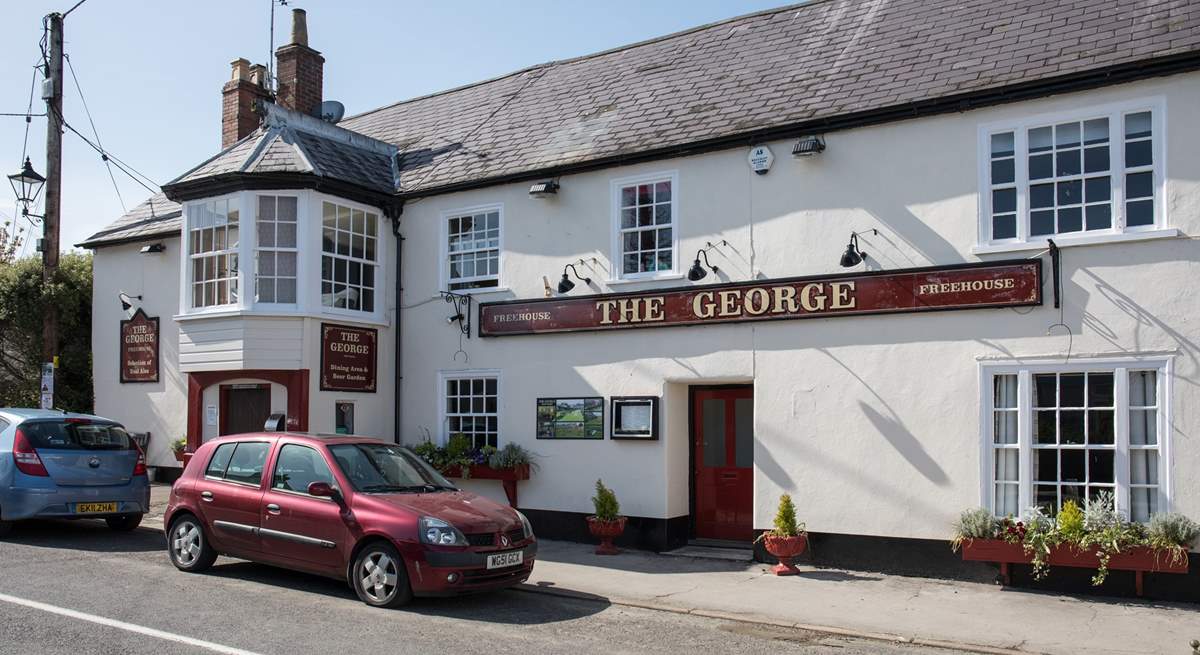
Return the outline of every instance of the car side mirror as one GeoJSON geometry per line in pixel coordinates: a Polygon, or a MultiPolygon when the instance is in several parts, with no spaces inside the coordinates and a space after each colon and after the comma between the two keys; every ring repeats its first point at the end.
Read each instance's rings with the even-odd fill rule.
{"type": "Polygon", "coordinates": [[[342,497],[339,491],[327,482],[321,481],[317,481],[310,483],[307,489],[308,494],[315,497],[326,497],[331,499],[340,504],[342,503],[342,497]]]}

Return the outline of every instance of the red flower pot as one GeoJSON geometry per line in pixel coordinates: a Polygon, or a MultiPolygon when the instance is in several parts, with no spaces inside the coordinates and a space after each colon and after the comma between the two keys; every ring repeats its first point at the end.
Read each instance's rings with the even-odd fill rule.
{"type": "Polygon", "coordinates": [[[622,551],[612,544],[613,539],[622,535],[625,529],[626,517],[619,517],[613,520],[602,520],[594,516],[588,516],[587,521],[591,534],[601,540],[595,551],[596,555],[616,555],[622,551]]]}
{"type": "Polygon", "coordinates": [[[777,576],[794,575],[798,572],[791,560],[802,554],[807,549],[807,537],[805,533],[795,536],[779,536],[768,533],[764,535],[764,546],[768,553],[777,558],[779,562],[772,570],[777,576]]]}

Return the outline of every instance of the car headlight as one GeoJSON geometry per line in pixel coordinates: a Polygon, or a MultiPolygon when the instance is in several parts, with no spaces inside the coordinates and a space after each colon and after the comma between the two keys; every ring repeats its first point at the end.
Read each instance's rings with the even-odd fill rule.
{"type": "Polygon", "coordinates": [[[466,538],[462,533],[447,522],[438,518],[425,516],[419,519],[419,537],[421,542],[434,545],[467,545],[466,538]]]}
{"type": "Polygon", "coordinates": [[[527,517],[522,513],[520,511],[514,510],[519,518],[523,526],[524,534],[526,539],[533,537],[534,535],[533,529],[527,517]]]}

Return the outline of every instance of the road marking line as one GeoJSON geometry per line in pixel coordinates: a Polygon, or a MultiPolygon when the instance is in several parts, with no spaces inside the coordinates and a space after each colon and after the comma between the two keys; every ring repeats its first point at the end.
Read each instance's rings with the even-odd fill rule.
{"type": "Polygon", "coordinates": [[[228,655],[258,655],[253,652],[138,625],[104,617],[85,613],[40,602],[21,598],[0,593],[0,601],[6,602],[105,626],[112,627],[165,640],[197,647],[228,655]]]}

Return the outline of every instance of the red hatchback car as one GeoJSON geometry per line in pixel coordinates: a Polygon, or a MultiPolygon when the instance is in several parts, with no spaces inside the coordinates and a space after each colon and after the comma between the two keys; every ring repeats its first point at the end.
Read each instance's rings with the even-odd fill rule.
{"type": "Polygon", "coordinates": [[[226,436],[201,445],[172,490],[165,518],[168,551],[171,562],[182,571],[197,572],[207,569],[222,554],[348,581],[362,601],[374,606],[396,607],[416,596],[434,596],[501,589],[523,582],[531,574],[538,545],[528,520],[515,509],[458,489],[407,448],[364,437],[267,433],[226,436]]]}

